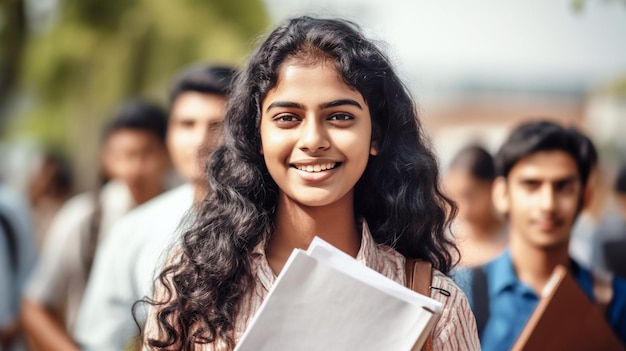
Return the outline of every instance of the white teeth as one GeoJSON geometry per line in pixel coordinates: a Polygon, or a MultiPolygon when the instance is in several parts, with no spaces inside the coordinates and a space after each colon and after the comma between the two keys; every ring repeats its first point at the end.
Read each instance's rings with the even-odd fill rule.
{"type": "Polygon", "coordinates": [[[336,165],[336,163],[328,163],[326,164],[306,165],[296,164],[295,167],[299,170],[309,172],[320,172],[326,170],[333,169],[336,165]]]}

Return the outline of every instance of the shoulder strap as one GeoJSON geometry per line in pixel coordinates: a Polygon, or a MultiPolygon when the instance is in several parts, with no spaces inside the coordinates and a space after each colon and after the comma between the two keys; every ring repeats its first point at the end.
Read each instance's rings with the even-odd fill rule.
{"type": "Polygon", "coordinates": [[[17,271],[18,262],[17,261],[17,242],[16,233],[11,223],[5,214],[0,211],[0,227],[4,229],[3,232],[5,232],[7,237],[7,242],[11,267],[13,272],[17,271]]]}
{"type": "MultiPolygon", "coordinates": [[[[406,286],[414,291],[426,296],[430,296],[430,288],[432,281],[432,264],[429,262],[417,259],[406,259],[406,286]]],[[[432,333],[430,333],[422,348],[422,351],[432,351],[432,333]]]]}
{"type": "Polygon", "coordinates": [[[486,275],[484,271],[481,267],[476,267],[471,269],[471,277],[472,303],[472,307],[476,320],[478,335],[480,336],[485,326],[490,314],[489,307],[489,303],[488,284],[486,275]]]}
{"type": "Polygon", "coordinates": [[[81,240],[83,241],[82,248],[82,257],[87,279],[89,278],[91,271],[100,237],[100,227],[103,214],[102,193],[102,188],[96,192],[94,206],[94,210],[85,226],[83,227],[84,233],[81,233],[81,240]]]}

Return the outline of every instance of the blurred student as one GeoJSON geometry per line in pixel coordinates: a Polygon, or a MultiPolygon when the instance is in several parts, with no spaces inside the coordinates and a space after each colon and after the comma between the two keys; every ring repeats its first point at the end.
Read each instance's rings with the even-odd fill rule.
{"type": "Polygon", "coordinates": [[[36,255],[36,248],[31,226],[29,214],[26,200],[21,195],[4,184],[0,181],[0,350],[4,351],[23,350],[24,346],[18,321],[18,309],[23,287],[29,274],[35,263],[36,255]]]}
{"type": "MultiPolygon", "coordinates": [[[[625,197],[619,195],[626,193],[626,170],[619,171],[615,183],[609,182],[604,175],[598,161],[598,156],[594,153],[592,157],[592,169],[586,191],[585,207],[578,218],[572,232],[569,249],[570,255],[581,265],[600,274],[617,274],[626,277],[626,229],[626,215],[624,209],[626,203],[619,199],[625,197]]],[[[585,137],[584,142],[593,145],[591,140],[585,137]]]]}
{"type": "Polygon", "coordinates": [[[31,175],[28,183],[28,187],[31,212],[34,230],[37,241],[38,247],[41,248],[48,229],[54,216],[64,203],[71,197],[73,189],[73,181],[72,172],[66,158],[57,152],[45,151],[31,175]]]}
{"type": "Polygon", "coordinates": [[[159,255],[176,237],[177,229],[187,213],[191,212],[193,204],[204,198],[209,188],[204,176],[206,159],[222,138],[222,126],[227,100],[227,95],[234,73],[232,68],[202,65],[187,69],[175,80],[170,93],[170,113],[167,137],[167,146],[175,168],[188,183],[159,196],[141,206],[120,220],[113,228],[108,238],[98,250],[97,257],[78,316],[75,331],[75,337],[82,350],[124,350],[138,333],[132,312],[134,302],[146,296],[151,296],[151,286],[154,271],[158,268],[159,255]]]}
{"type": "Polygon", "coordinates": [[[491,196],[493,183],[495,176],[495,168],[492,156],[483,147],[472,145],[461,149],[454,157],[444,177],[444,184],[446,192],[458,205],[458,213],[453,224],[452,230],[460,255],[460,266],[476,266],[487,262],[499,254],[505,249],[507,242],[507,231],[503,222],[494,209],[491,196]]]}
{"type": "Polygon", "coordinates": [[[85,193],[72,198],[59,210],[52,223],[43,248],[41,260],[29,280],[22,304],[22,320],[32,346],[37,350],[71,350],[75,345],[68,332],[74,328],[76,315],[90,271],[97,245],[108,233],[113,223],[132,208],[149,200],[163,191],[165,176],[170,166],[165,144],[165,136],[167,123],[165,111],[142,100],[134,100],[122,105],[105,130],[101,151],[102,177],[109,180],[95,193],[85,193]]]}
{"type": "Polygon", "coordinates": [[[556,265],[568,267],[570,272],[589,299],[600,304],[607,304],[606,320],[622,342],[626,343],[626,280],[614,279],[605,287],[612,290],[612,300],[604,300],[605,295],[595,295],[594,289],[599,281],[593,274],[569,257],[568,248],[572,227],[583,205],[585,190],[591,167],[589,144],[584,142],[580,133],[553,123],[543,121],[524,124],[515,129],[496,155],[497,178],[494,185],[494,202],[498,210],[507,215],[509,223],[509,248],[501,255],[490,262],[477,268],[462,270],[456,274],[456,280],[465,290],[476,318],[483,350],[509,350],[523,329],[539,300],[540,293],[546,285],[556,265]]]}
{"type": "Polygon", "coordinates": [[[614,190],[613,194],[615,202],[615,211],[610,219],[601,222],[596,233],[599,243],[602,263],[602,267],[607,271],[626,278],[626,164],[623,164],[619,170],[613,188],[614,190]]]}
{"type": "Polygon", "coordinates": [[[584,199],[584,205],[573,226],[569,246],[569,254],[577,263],[586,268],[593,271],[603,271],[603,263],[600,250],[601,242],[597,234],[598,228],[602,222],[608,219],[611,223],[613,215],[608,210],[607,203],[607,199],[610,190],[607,182],[603,175],[595,149],[591,140],[583,135],[583,143],[590,145],[589,161],[591,165],[590,173],[585,190],[584,199]]]}

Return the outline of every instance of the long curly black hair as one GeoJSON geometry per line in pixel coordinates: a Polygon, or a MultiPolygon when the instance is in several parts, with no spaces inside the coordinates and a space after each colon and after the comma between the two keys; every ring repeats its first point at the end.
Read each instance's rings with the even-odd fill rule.
{"type": "Polygon", "coordinates": [[[148,344],[155,349],[171,349],[192,350],[195,343],[210,343],[220,339],[233,348],[235,319],[242,300],[254,288],[255,278],[252,268],[252,252],[255,247],[267,241],[273,230],[279,189],[269,174],[260,151],[260,122],[262,101],[270,90],[276,85],[280,66],[286,59],[319,55],[333,62],[346,84],[360,92],[368,105],[371,114],[374,138],[378,141],[378,156],[371,156],[365,171],[355,188],[355,216],[365,219],[376,242],[388,245],[407,257],[428,260],[441,271],[447,274],[454,264],[450,250],[457,250],[445,233],[456,210],[454,204],[442,194],[439,184],[439,173],[437,161],[424,136],[412,98],[392,68],[386,56],[370,41],[363,36],[358,26],[345,20],[298,17],[289,20],[274,30],[255,50],[235,82],[226,114],[224,143],[210,158],[207,169],[212,191],[199,207],[196,224],[183,235],[181,246],[159,277],[164,293],[161,301],[150,301],[157,309],[158,338],[148,340],[148,344]]]}

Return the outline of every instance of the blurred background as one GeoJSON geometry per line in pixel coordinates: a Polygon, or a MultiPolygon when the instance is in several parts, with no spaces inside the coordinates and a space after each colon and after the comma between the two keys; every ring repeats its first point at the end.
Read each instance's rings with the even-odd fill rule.
{"type": "MultiPolygon", "coordinates": [[[[20,345],[18,315],[22,289],[32,296],[25,296],[21,316],[31,346],[50,343],[46,331],[59,329],[58,337],[71,343],[70,322],[76,313],[65,306],[78,306],[102,235],[108,235],[107,226],[135,206],[176,185],[177,178],[161,182],[159,173],[166,150],[158,142],[163,134],[133,137],[143,148],[126,146],[126,152],[118,151],[119,158],[148,159],[151,154],[153,162],[119,162],[118,179],[102,169],[101,154],[114,153],[113,147],[103,147],[104,128],[124,100],[141,97],[168,108],[168,88],[181,69],[200,62],[240,67],[265,33],[287,17],[304,15],[343,17],[360,24],[366,35],[380,43],[414,97],[421,121],[441,162],[443,191],[459,204],[460,215],[455,219],[454,238],[463,245],[462,264],[480,264],[500,253],[507,244],[506,222],[492,208],[493,154],[511,129],[527,119],[548,118],[584,131],[599,149],[599,166],[592,172],[586,206],[572,231],[570,254],[587,268],[601,268],[626,277],[626,0],[0,0],[0,351],[5,345],[20,345]],[[472,174],[461,167],[448,167],[458,151],[475,144],[478,156],[462,156],[467,165],[474,158],[483,172],[472,174]],[[47,293],[62,284],[67,296],[47,293]],[[39,254],[41,260],[33,276],[28,276],[39,254]],[[58,295],[60,303],[53,306],[47,296],[58,295]],[[99,178],[106,174],[114,180],[106,184],[99,178]],[[22,200],[7,188],[24,195],[22,200]],[[31,233],[38,245],[29,242],[31,233]]],[[[197,118],[175,122],[183,144],[167,150],[172,155],[191,149],[182,141],[193,141],[176,122],[189,128],[197,118]]]]}
{"type": "Polygon", "coordinates": [[[272,20],[303,12],[340,15],[356,21],[373,37],[382,40],[420,106],[422,121],[432,137],[444,166],[458,149],[468,142],[482,143],[491,151],[495,151],[511,126],[531,117],[548,117],[576,125],[586,131],[594,139],[609,164],[626,157],[626,142],[622,136],[626,133],[626,1],[518,1],[480,0],[460,2],[456,1],[406,1],[398,0],[376,1],[346,0],[339,2],[328,0],[306,1],[272,0],[267,2],[272,20]]]}
{"type": "Polygon", "coordinates": [[[24,175],[43,149],[52,149],[67,156],[73,167],[76,192],[90,187],[97,181],[96,158],[102,126],[111,115],[113,107],[128,97],[142,96],[166,106],[168,87],[171,79],[182,67],[202,61],[240,65],[252,47],[256,38],[268,28],[269,22],[266,7],[260,0],[218,1],[193,0],[175,1],[130,0],[126,1],[90,0],[2,0],[0,11],[0,171],[5,181],[19,187],[26,186],[24,175]]]}
{"type": "Polygon", "coordinates": [[[352,0],[335,1],[245,0],[114,1],[100,0],[2,0],[0,11],[0,174],[7,183],[24,189],[26,174],[43,150],[54,150],[66,155],[71,162],[77,192],[96,183],[95,163],[101,126],[111,114],[111,108],[121,100],[138,94],[166,105],[167,84],[177,71],[188,64],[201,61],[241,65],[259,37],[276,23],[287,17],[306,13],[344,17],[357,22],[369,36],[381,41],[416,99],[423,122],[432,139],[444,167],[455,152],[467,143],[478,142],[493,152],[511,127],[523,120],[535,117],[550,117],[581,128],[596,142],[609,176],[619,162],[626,158],[626,30],[626,0],[586,1],[575,0],[541,1],[479,0],[460,2],[456,1],[352,0]]]}

